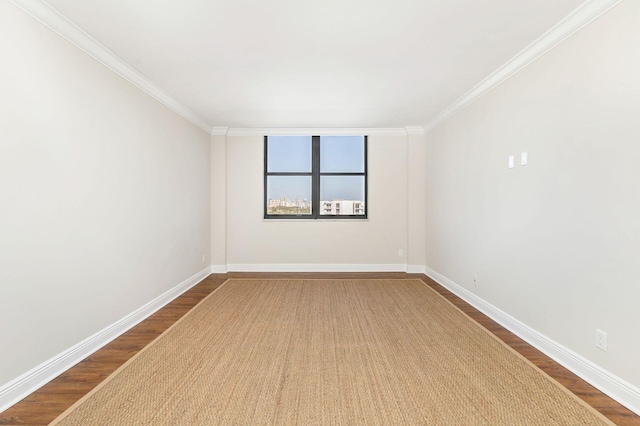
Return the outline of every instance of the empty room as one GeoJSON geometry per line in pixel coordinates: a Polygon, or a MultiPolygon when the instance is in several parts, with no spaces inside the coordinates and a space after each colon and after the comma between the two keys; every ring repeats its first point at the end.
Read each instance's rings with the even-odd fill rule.
{"type": "Polygon", "coordinates": [[[334,425],[516,425],[640,425],[640,95],[640,2],[633,0],[523,0],[223,1],[215,0],[155,1],[5,0],[0,3],[0,268],[0,425],[334,425]]]}

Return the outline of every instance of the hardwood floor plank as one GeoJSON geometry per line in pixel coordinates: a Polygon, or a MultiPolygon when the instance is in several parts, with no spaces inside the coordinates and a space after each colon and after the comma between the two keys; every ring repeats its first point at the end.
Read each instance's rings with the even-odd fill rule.
{"type": "Polygon", "coordinates": [[[551,377],[617,424],[625,426],[640,425],[640,417],[605,395],[516,336],[453,294],[424,275],[395,272],[377,273],[236,273],[213,274],[154,314],[27,397],[0,414],[0,425],[29,425],[33,426],[46,425],[101,382],[129,359],[160,335],[204,298],[229,278],[290,278],[295,279],[312,278],[334,279],[416,278],[421,279],[452,303],[508,345],[528,359],[551,377]]]}

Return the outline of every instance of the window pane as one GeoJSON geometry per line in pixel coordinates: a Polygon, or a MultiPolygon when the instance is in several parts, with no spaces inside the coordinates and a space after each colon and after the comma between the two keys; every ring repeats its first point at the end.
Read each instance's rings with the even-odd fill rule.
{"type": "Polygon", "coordinates": [[[267,176],[267,214],[272,215],[311,215],[311,202],[312,180],[310,176],[267,176]]]}
{"type": "Polygon", "coordinates": [[[267,140],[267,172],[311,172],[312,164],[312,138],[309,136],[269,136],[267,140]]]}
{"type": "Polygon", "coordinates": [[[364,160],[365,156],[364,151],[364,136],[322,136],[320,139],[320,161],[321,163],[320,172],[364,172],[364,160]]]}
{"type": "Polygon", "coordinates": [[[320,215],[365,215],[364,195],[365,189],[365,180],[364,176],[322,176],[320,182],[321,191],[320,200],[320,215]]]}

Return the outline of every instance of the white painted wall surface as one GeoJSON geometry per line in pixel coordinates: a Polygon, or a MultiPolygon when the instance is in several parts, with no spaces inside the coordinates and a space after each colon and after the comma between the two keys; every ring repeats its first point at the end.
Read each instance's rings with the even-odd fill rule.
{"type": "Polygon", "coordinates": [[[145,94],[7,2],[0,2],[0,49],[3,59],[0,69],[0,371],[0,387],[130,313],[210,265],[210,136],[145,94]]]}
{"type": "Polygon", "coordinates": [[[214,268],[214,272],[225,272],[226,268],[226,202],[227,198],[226,187],[226,135],[212,135],[211,140],[211,264],[214,268]]]}
{"type": "Polygon", "coordinates": [[[341,265],[348,269],[353,265],[363,265],[367,268],[383,270],[391,266],[397,270],[404,270],[407,258],[398,256],[398,249],[407,250],[407,150],[406,135],[370,135],[368,141],[369,219],[365,221],[327,221],[263,220],[263,178],[264,160],[262,136],[228,136],[226,146],[227,164],[227,261],[233,269],[287,269],[281,265],[341,265]]]}
{"type": "Polygon", "coordinates": [[[427,242],[426,265],[524,323],[621,378],[640,387],[640,309],[640,165],[640,25],[640,2],[625,1],[443,124],[427,135],[427,242]],[[608,352],[595,348],[595,328],[608,332],[608,352]],[[521,167],[519,157],[522,151],[528,151],[529,164],[521,167]],[[507,169],[507,156],[516,155],[516,167],[507,169]],[[473,287],[473,274],[479,276],[479,287],[473,287]]]}
{"type": "Polygon", "coordinates": [[[407,183],[408,187],[407,208],[408,232],[407,242],[408,246],[407,261],[409,272],[413,272],[417,273],[424,272],[425,247],[425,236],[426,228],[425,219],[427,198],[426,193],[426,170],[425,166],[426,140],[424,134],[409,134],[407,137],[408,160],[407,165],[407,183]]]}

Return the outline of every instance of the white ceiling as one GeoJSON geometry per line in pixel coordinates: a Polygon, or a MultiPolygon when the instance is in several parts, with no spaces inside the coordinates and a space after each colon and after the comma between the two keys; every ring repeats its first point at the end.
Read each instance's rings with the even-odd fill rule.
{"type": "Polygon", "coordinates": [[[165,91],[213,126],[243,128],[339,127],[386,128],[422,126],[579,6],[584,0],[269,0],[120,0],[98,1],[74,0],[48,0],[48,3],[165,91]]]}

